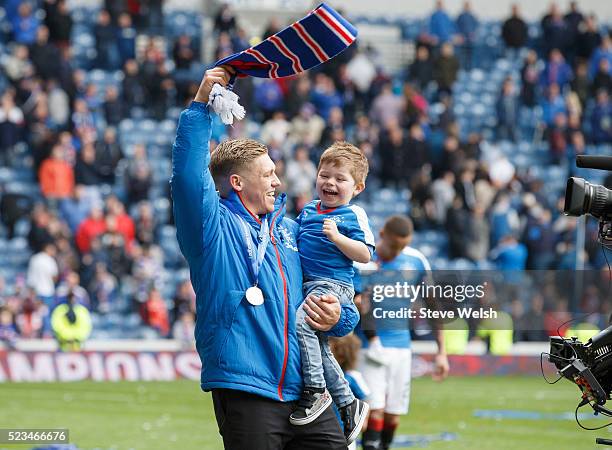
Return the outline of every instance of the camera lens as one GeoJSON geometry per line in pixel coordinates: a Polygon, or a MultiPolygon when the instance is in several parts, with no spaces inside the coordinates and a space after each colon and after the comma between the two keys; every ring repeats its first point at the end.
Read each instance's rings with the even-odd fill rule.
{"type": "Polygon", "coordinates": [[[580,216],[586,214],[590,214],[597,218],[604,218],[607,216],[612,216],[612,191],[600,185],[592,184],[581,178],[570,177],[567,182],[564,209],[564,213],[570,216],[580,216]]]}

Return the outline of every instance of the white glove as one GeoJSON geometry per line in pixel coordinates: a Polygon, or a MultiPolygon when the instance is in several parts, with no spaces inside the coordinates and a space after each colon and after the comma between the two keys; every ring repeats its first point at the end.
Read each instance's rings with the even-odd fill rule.
{"type": "Polygon", "coordinates": [[[233,92],[216,83],[213,86],[209,95],[209,100],[208,105],[212,107],[213,111],[219,115],[223,123],[227,125],[233,124],[234,118],[241,120],[245,117],[245,108],[238,103],[239,97],[233,92]]]}

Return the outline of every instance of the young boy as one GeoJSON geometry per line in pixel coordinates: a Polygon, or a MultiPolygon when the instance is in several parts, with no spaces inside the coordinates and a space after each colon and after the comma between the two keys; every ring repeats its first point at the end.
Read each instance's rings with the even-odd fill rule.
{"type": "MultiPolygon", "coordinates": [[[[331,294],[336,296],[342,305],[353,301],[354,291],[352,280],[354,275],[353,262],[369,263],[374,249],[374,237],[370,229],[367,216],[363,209],[349,203],[353,198],[363,191],[368,170],[368,162],[362,151],[347,142],[336,142],[323,153],[319,163],[316,184],[316,189],[319,199],[307,204],[297,219],[299,225],[298,244],[304,277],[304,297],[331,294]]],[[[295,425],[305,425],[315,420],[334,400],[344,423],[344,432],[349,444],[355,440],[367,415],[368,405],[354,397],[340,367],[332,355],[326,335],[317,332],[307,323],[305,309],[299,308],[296,314],[296,329],[301,352],[303,377],[305,387],[297,408],[290,417],[290,422],[295,425]]]]}

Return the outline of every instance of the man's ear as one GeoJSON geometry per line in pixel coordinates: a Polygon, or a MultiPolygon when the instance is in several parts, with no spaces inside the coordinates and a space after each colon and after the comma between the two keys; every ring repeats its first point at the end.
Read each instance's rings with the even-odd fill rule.
{"type": "Polygon", "coordinates": [[[241,192],[243,188],[243,181],[240,175],[236,174],[232,174],[229,178],[229,182],[232,189],[238,192],[241,192]]]}

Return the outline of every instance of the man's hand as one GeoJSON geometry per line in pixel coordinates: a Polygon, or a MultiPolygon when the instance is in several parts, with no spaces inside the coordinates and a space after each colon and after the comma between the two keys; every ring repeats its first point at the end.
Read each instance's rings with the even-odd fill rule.
{"type": "Polygon", "coordinates": [[[341,309],[340,303],[336,297],[328,295],[324,295],[320,297],[311,296],[307,297],[302,307],[303,307],[307,314],[306,321],[312,328],[321,331],[328,331],[336,325],[340,317],[341,309]]]}
{"type": "Polygon", "coordinates": [[[225,87],[229,82],[231,75],[229,69],[225,66],[217,67],[207,70],[204,76],[194,99],[195,101],[203,103],[208,103],[210,93],[213,85],[217,83],[225,87]]]}
{"type": "Polygon", "coordinates": [[[444,353],[438,353],[435,358],[434,363],[434,370],[432,374],[432,379],[435,381],[442,381],[448,376],[449,372],[449,365],[447,355],[444,353]]]}
{"type": "Polygon", "coordinates": [[[341,235],[337,227],[336,222],[330,219],[325,219],[323,225],[322,231],[331,242],[335,243],[341,235]]]}

